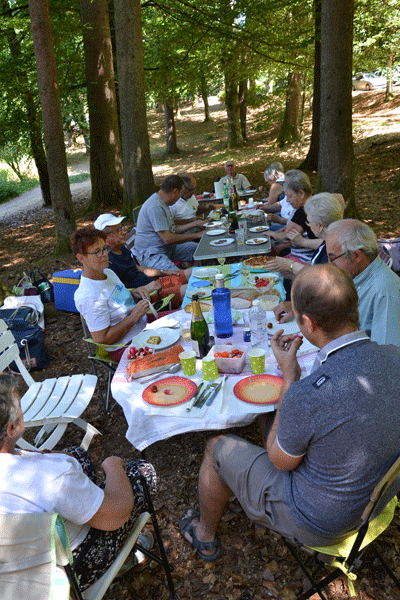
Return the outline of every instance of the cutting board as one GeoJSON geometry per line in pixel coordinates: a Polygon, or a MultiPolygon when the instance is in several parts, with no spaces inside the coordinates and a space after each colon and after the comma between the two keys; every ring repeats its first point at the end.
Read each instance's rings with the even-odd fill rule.
{"type": "Polygon", "coordinates": [[[127,372],[127,376],[128,380],[139,378],[161,371],[175,364],[179,363],[179,354],[184,351],[181,345],[177,344],[165,350],[143,357],[130,361],[128,361],[127,372]]]}

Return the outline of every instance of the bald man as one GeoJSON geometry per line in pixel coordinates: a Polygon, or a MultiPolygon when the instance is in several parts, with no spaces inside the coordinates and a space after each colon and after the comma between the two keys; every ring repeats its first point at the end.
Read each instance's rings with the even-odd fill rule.
{"type": "Polygon", "coordinates": [[[358,301],[356,289],[350,276],[332,265],[306,266],[295,279],[292,289],[292,301],[297,322],[304,337],[320,349],[311,374],[300,380],[300,368],[295,355],[302,343],[302,337],[291,335],[283,336],[283,330],[278,331],[271,340],[271,346],[284,378],[274,422],[264,447],[258,447],[234,435],[217,436],[208,442],[199,476],[199,512],[189,507],[183,514],[179,524],[181,535],[193,545],[200,557],[207,561],[216,560],[220,552],[216,531],[225,507],[233,492],[250,519],[279,533],[290,540],[313,546],[334,544],[348,535],[356,526],[376,484],[399,455],[400,441],[400,414],[398,402],[400,348],[372,343],[367,335],[358,329],[358,301]]]}

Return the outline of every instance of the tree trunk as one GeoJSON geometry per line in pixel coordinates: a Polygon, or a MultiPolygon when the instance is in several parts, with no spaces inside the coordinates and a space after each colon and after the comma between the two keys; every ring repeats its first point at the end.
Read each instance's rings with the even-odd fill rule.
{"type": "Polygon", "coordinates": [[[141,7],[140,0],[114,0],[114,12],[116,40],[120,111],[122,148],[124,180],[124,195],[123,212],[131,218],[133,207],[138,206],[144,202],[156,189],[154,182],[147,123],[143,58],[141,7]]]}
{"type": "Polygon", "coordinates": [[[38,83],[43,119],[43,126],[50,183],[50,189],[56,229],[56,254],[70,252],[70,236],[75,228],[75,220],[67,170],[67,164],[63,133],[61,109],[56,69],[53,40],[48,3],[47,0],[29,0],[29,8],[34,49],[37,67],[38,83]]]}
{"type": "MultiPolygon", "coordinates": [[[[43,145],[41,126],[40,120],[33,93],[30,87],[29,80],[25,69],[16,69],[16,73],[23,96],[27,115],[30,140],[31,150],[32,154],[38,173],[44,206],[51,206],[50,184],[45,151],[43,145]]],[[[21,64],[22,53],[19,39],[15,31],[12,27],[7,27],[6,32],[9,47],[12,58],[16,65],[21,64]]],[[[0,8],[3,13],[13,17],[7,0],[0,0],[0,8]]]]}
{"type": "Polygon", "coordinates": [[[164,108],[166,132],[167,154],[178,154],[179,150],[177,146],[176,137],[176,131],[174,117],[174,110],[165,97],[163,102],[164,108]]]}
{"type": "Polygon", "coordinates": [[[323,0],[321,7],[321,119],[320,134],[319,171],[320,191],[326,191],[334,193],[341,193],[347,203],[346,216],[358,216],[355,205],[354,154],[352,132],[352,56],[354,0],[323,0]]]}
{"type": "Polygon", "coordinates": [[[320,39],[321,33],[321,0],[314,0],[315,20],[315,34],[314,57],[313,99],[312,106],[312,127],[310,145],[307,156],[298,168],[304,171],[317,171],[318,167],[319,146],[320,124],[320,103],[321,99],[320,94],[321,90],[320,86],[321,70],[321,43],[320,39]]]}
{"type": "Polygon", "coordinates": [[[203,70],[201,70],[200,75],[200,91],[201,95],[204,105],[204,110],[205,116],[204,121],[206,122],[211,120],[208,99],[208,87],[206,78],[203,70]]]}
{"type": "Polygon", "coordinates": [[[228,131],[227,148],[234,148],[243,146],[243,139],[240,124],[240,110],[238,90],[238,83],[231,75],[228,69],[225,69],[224,79],[225,77],[225,103],[227,115],[228,127],[228,131]]]}
{"type": "Polygon", "coordinates": [[[300,135],[301,102],[301,93],[300,76],[297,71],[292,71],[288,77],[288,87],[286,95],[286,101],[284,118],[277,141],[280,148],[288,144],[299,141],[300,135]]]}
{"type": "Polygon", "coordinates": [[[80,0],[80,6],[83,34],[87,87],[90,131],[90,168],[92,188],[92,195],[91,204],[92,208],[113,207],[120,207],[123,200],[123,171],[120,140],[111,40],[107,0],[80,0]]]}
{"type": "Polygon", "coordinates": [[[239,108],[241,131],[242,137],[244,141],[247,141],[246,125],[247,113],[247,78],[239,82],[239,108]]]}
{"type": "Polygon", "coordinates": [[[387,61],[388,72],[387,79],[385,94],[385,98],[384,100],[385,102],[389,101],[394,98],[393,87],[393,65],[395,56],[392,54],[390,54],[387,61]]]}

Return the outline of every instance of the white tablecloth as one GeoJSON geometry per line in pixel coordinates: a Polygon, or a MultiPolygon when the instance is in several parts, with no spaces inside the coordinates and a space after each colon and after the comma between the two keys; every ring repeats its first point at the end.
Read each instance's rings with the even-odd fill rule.
{"type": "MultiPolygon", "coordinates": [[[[260,413],[273,411],[276,405],[259,406],[242,402],[234,396],[232,391],[236,382],[242,378],[252,375],[247,362],[244,370],[240,375],[228,375],[223,389],[219,392],[211,406],[204,406],[201,410],[194,408],[189,412],[185,411],[190,402],[171,407],[155,407],[143,402],[142,393],[149,383],[141,384],[135,380],[128,382],[126,374],[127,349],[112,380],[111,389],[114,399],[122,406],[128,426],[126,437],[136,449],[142,450],[157,441],[179,434],[191,431],[210,430],[221,430],[236,426],[243,426],[251,423],[260,413]]],[[[302,347],[303,355],[299,357],[303,377],[309,373],[315,357],[315,348],[305,341],[302,347]]],[[[168,326],[189,318],[185,311],[179,311],[166,316],[151,324],[149,328],[168,326]]],[[[274,357],[269,349],[265,372],[274,375],[279,375],[274,357]]],[[[234,326],[234,336],[225,341],[243,344],[243,326],[234,326]]],[[[196,375],[190,378],[198,384],[202,379],[201,360],[197,360],[196,375]]],[[[184,343],[181,338],[179,342],[186,349],[190,349],[190,343],[184,343]]],[[[213,334],[213,326],[209,325],[210,333],[213,334]]],[[[183,375],[181,370],[173,375],[183,375]]],[[[159,375],[160,379],[169,375],[159,375]]],[[[225,342],[217,340],[217,344],[225,342]]],[[[268,341],[264,346],[268,348],[268,341]]]]}

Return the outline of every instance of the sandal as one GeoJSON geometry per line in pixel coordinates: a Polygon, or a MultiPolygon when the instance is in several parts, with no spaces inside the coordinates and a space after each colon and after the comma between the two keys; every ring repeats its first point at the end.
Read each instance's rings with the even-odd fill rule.
{"type": "Polygon", "coordinates": [[[199,557],[208,562],[213,562],[220,556],[220,549],[218,539],[216,538],[211,542],[203,542],[198,539],[195,534],[192,522],[194,518],[199,518],[199,512],[193,509],[188,509],[183,512],[179,521],[179,530],[183,538],[195,548],[199,557]],[[203,550],[211,550],[216,549],[212,555],[204,554],[203,550]],[[185,537],[184,533],[188,533],[192,540],[190,541],[185,537]],[[189,516],[188,513],[190,510],[194,511],[189,516]]]}

